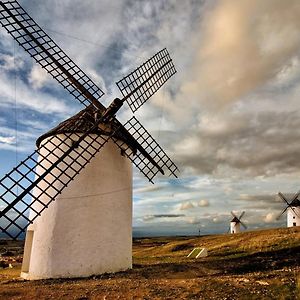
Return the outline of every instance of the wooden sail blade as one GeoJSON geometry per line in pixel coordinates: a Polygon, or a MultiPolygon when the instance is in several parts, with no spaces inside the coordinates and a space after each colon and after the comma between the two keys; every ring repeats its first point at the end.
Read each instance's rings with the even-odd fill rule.
{"type": "MultiPolygon", "coordinates": [[[[23,231],[24,232],[28,225],[34,221],[56,198],[82,170],[102,148],[106,143],[110,137],[110,135],[91,134],[98,128],[101,117],[97,120],[84,125],[88,128],[86,132],[81,132],[82,128],[82,120],[72,124],[71,128],[64,128],[66,132],[62,134],[53,135],[46,138],[37,149],[9,173],[0,180],[0,203],[1,207],[0,218],[0,224],[2,232],[15,239],[19,237],[23,231]]],[[[93,120],[94,112],[89,119],[93,120]]]]}
{"type": "Polygon", "coordinates": [[[105,94],[69,57],[49,36],[26,12],[17,1],[0,1],[0,23],[25,51],[29,53],[31,57],[55,79],[62,86],[81,103],[87,107],[88,105],[92,104],[100,110],[104,110],[104,106],[97,101],[105,94]]]}
{"type": "Polygon", "coordinates": [[[149,181],[153,183],[152,179],[156,176],[159,172],[163,174],[166,172],[171,176],[172,175],[177,178],[177,175],[179,171],[177,167],[165,152],[147,131],[139,121],[133,116],[130,120],[125,123],[124,127],[128,132],[134,139],[137,145],[133,145],[130,143],[124,143],[126,142],[119,143],[113,138],[122,151],[145,176],[149,181]]]}
{"type": "Polygon", "coordinates": [[[283,202],[285,202],[289,207],[290,204],[284,195],[280,192],[278,192],[278,196],[280,197],[283,202]]]}
{"type": "Polygon", "coordinates": [[[240,223],[246,230],[247,228],[246,224],[241,221],[240,222],[240,223]]]}
{"type": "Polygon", "coordinates": [[[294,194],[294,195],[290,200],[290,204],[294,202],[298,197],[300,193],[299,190],[298,192],[294,194]]]}
{"type": "Polygon", "coordinates": [[[127,102],[133,113],[146,102],[168,79],[176,73],[176,69],[175,68],[168,52],[166,48],[164,48],[143,64],[135,70],[125,77],[116,83],[124,98],[127,102]]]}
{"type": "Polygon", "coordinates": [[[280,218],[285,212],[288,208],[288,206],[284,208],[281,212],[276,218],[276,220],[279,220],[280,218]]]}
{"type": "Polygon", "coordinates": [[[237,216],[233,213],[235,212],[231,211],[231,215],[235,218],[237,218],[237,216]]]}
{"type": "Polygon", "coordinates": [[[245,212],[244,210],[239,217],[238,219],[241,220],[242,217],[244,216],[245,212]]]}

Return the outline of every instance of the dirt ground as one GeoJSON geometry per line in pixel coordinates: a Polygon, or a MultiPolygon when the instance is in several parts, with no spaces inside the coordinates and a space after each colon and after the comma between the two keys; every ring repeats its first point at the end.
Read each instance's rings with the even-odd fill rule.
{"type": "Polygon", "coordinates": [[[300,299],[300,228],[291,228],[248,232],[234,235],[215,235],[199,237],[168,237],[135,239],[133,243],[133,269],[115,274],[105,274],[83,279],[59,279],[32,281],[25,281],[19,278],[21,262],[20,261],[23,243],[0,241],[0,253],[4,253],[1,260],[11,264],[11,268],[0,269],[0,299],[136,299],[260,299],[300,299]],[[209,257],[198,259],[190,259],[185,256],[195,247],[207,247],[209,257]]]}

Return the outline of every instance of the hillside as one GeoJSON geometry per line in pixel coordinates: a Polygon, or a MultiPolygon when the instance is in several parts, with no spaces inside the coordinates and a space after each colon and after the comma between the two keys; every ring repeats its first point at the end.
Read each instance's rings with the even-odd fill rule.
{"type": "MultiPolygon", "coordinates": [[[[300,249],[300,227],[247,232],[234,235],[227,234],[198,237],[168,237],[135,239],[133,245],[133,255],[134,265],[132,270],[111,274],[107,274],[86,279],[52,280],[45,280],[33,282],[27,282],[17,278],[20,271],[20,265],[19,260],[11,262],[14,268],[0,270],[0,299],[130,299],[258,299],[300,299],[300,249]],[[198,259],[190,259],[185,256],[195,247],[207,247],[209,257],[198,259]]],[[[2,253],[4,248],[18,254],[18,248],[15,242],[13,245],[0,245],[2,253]]]]}

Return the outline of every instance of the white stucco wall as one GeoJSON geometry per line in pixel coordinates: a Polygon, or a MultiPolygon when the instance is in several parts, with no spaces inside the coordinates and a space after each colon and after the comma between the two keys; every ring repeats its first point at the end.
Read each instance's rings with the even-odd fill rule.
{"type": "Polygon", "coordinates": [[[300,207],[293,207],[293,209],[289,208],[287,210],[287,227],[300,226],[300,207]],[[296,223],[296,225],[293,224],[296,223]]]}
{"type": "Polygon", "coordinates": [[[241,232],[240,225],[240,223],[232,222],[230,224],[230,232],[233,233],[237,233],[241,232]]]}
{"type": "MultiPolygon", "coordinates": [[[[27,229],[33,231],[32,242],[26,241],[28,245],[24,256],[30,257],[30,261],[23,264],[22,277],[30,279],[74,277],[80,277],[124,270],[132,267],[132,168],[130,160],[120,155],[120,149],[110,140],[75,179],[63,192],[27,229]]],[[[42,194],[40,201],[49,201],[42,194]]],[[[35,188],[34,193],[38,194],[39,190],[35,188]]],[[[43,189],[43,182],[39,187],[43,189]]],[[[35,204],[36,208],[40,204],[35,204]]],[[[61,185],[58,181],[57,186],[61,185]]]]}

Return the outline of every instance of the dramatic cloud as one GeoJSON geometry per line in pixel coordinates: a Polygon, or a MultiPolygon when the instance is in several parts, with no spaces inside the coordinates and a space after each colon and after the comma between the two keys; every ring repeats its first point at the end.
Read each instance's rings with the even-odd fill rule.
{"type": "Polygon", "coordinates": [[[203,199],[199,201],[198,204],[199,207],[205,207],[209,206],[209,201],[205,199],[203,199]]]}
{"type": "Polygon", "coordinates": [[[33,87],[34,89],[38,89],[42,88],[47,81],[52,80],[46,71],[43,69],[38,65],[34,65],[30,73],[29,77],[29,81],[33,87]]]}
{"type": "Polygon", "coordinates": [[[186,210],[191,209],[195,207],[193,203],[189,201],[187,202],[185,202],[181,203],[180,208],[180,210],[186,210]]]}
{"type": "Polygon", "coordinates": [[[1,84],[0,87],[0,99],[1,101],[0,106],[14,106],[17,102],[18,108],[29,109],[39,112],[42,112],[46,114],[55,114],[66,115],[70,113],[70,111],[74,111],[74,109],[70,109],[66,103],[52,95],[47,93],[43,93],[37,94],[26,85],[26,83],[21,80],[17,80],[17,91],[14,86],[14,82],[3,74],[1,74],[0,77],[1,84]]]}
{"type": "MultiPolygon", "coordinates": [[[[71,0],[22,0],[22,5],[65,51],[107,94],[100,100],[107,106],[113,98],[120,94],[114,83],[162,48],[167,47],[178,71],[175,76],[138,111],[135,115],[176,163],[181,171],[179,179],[158,176],[153,187],[135,168],[133,193],[134,201],[134,225],[153,232],[198,234],[198,224],[205,226],[209,232],[226,232],[230,218],[230,210],[246,211],[245,220],[251,229],[274,225],[271,214],[279,213],[284,204],[273,197],[283,187],[286,192],[297,191],[299,187],[300,163],[298,158],[300,151],[299,136],[300,116],[299,102],[300,86],[300,7],[297,0],[257,0],[173,1],[91,0],[87,1],[71,0]]],[[[34,64],[32,60],[4,31],[0,30],[0,126],[1,172],[4,173],[8,160],[14,165],[16,152],[31,152],[38,136],[82,108],[66,91],[34,64]]],[[[132,114],[125,104],[117,117],[122,121],[127,121],[132,114]]]]}
{"type": "Polygon", "coordinates": [[[141,193],[145,193],[154,192],[159,190],[163,187],[156,186],[158,185],[154,185],[152,186],[145,186],[141,188],[136,188],[134,191],[135,194],[141,193]]]}
{"type": "Polygon", "coordinates": [[[3,126],[0,125],[0,149],[5,150],[9,150],[15,153],[27,153],[31,151],[35,148],[35,139],[39,130],[34,128],[28,131],[29,130],[18,130],[17,135],[14,134],[16,134],[16,130],[12,128],[3,126]]]}
{"type": "Polygon", "coordinates": [[[15,142],[15,137],[13,136],[8,137],[2,136],[0,136],[0,143],[9,144],[14,144],[15,142]]]}
{"type": "Polygon", "coordinates": [[[0,53],[0,70],[11,71],[15,70],[15,71],[23,67],[23,60],[18,56],[14,57],[13,55],[3,54],[0,53]]]}
{"type": "Polygon", "coordinates": [[[222,121],[218,122],[213,117],[208,121],[202,120],[197,130],[190,131],[181,143],[176,146],[176,153],[181,165],[189,166],[199,173],[223,173],[228,175],[228,168],[238,170],[243,170],[245,175],[265,175],[269,176],[281,173],[289,173],[298,172],[299,166],[298,153],[300,152],[299,135],[298,131],[293,130],[300,125],[299,118],[299,114],[295,112],[283,112],[279,113],[271,112],[262,112],[252,116],[246,113],[240,114],[240,116],[229,115],[228,117],[224,116],[222,121]]]}
{"type": "Polygon", "coordinates": [[[194,98],[199,96],[199,90],[205,91],[202,101],[211,101],[218,105],[234,101],[240,97],[256,89],[274,77],[294,56],[299,54],[300,42],[300,8],[297,0],[286,1],[276,0],[268,0],[264,1],[254,0],[236,1],[227,0],[223,1],[217,1],[215,7],[207,13],[201,23],[203,30],[202,38],[198,40],[199,46],[193,72],[193,80],[185,85],[183,90],[194,98]]]}
{"type": "Polygon", "coordinates": [[[298,133],[295,129],[299,124],[299,106],[295,99],[300,92],[299,75],[300,32],[299,21],[300,8],[297,1],[253,1],[247,0],[236,3],[232,1],[216,1],[201,20],[200,31],[203,35],[193,37],[198,41],[196,55],[189,81],[184,81],[176,98],[176,105],[182,109],[179,116],[168,106],[175,106],[167,103],[166,108],[173,117],[189,124],[181,141],[174,141],[176,158],[184,168],[197,174],[210,174],[222,176],[273,176],[279,173],[297,173],[299,169],[299,161],[297,157],[299,152],[298,133]]]}
{"type": "Polygon", "coordinates": [[[187,217],[187,222],[190,224],[196,224],[194,225],[201,224],[202,220],[200,218],[196,217],[189,217],[188,219],[187,217]]]}
{"type": "Polygon", "coordinates": [[[255,201],[262,201],[271,202],[275,201],[277,197],[276,197],[275,193],[274,195],[263,194],[261,195],[249,194],[240,194],[239,199],[241,200],[254,202],[255,201]]]}
{"type": "Polygon", "coordinates": [[[277,217],[278,217],[278,214],[274,213],[269,213],[265,216],[264,221],[266,223],[271,223],[275,222],[277,217]]]}
{"type": "Polygon", "coordinates": [[[146,221],[151,221],[155,219],[161,219],[176,218],[183,217],[186,215],[182,214],[162,214],[158,215],[147,215],[143,217],[143,220],[146,221]]]}

